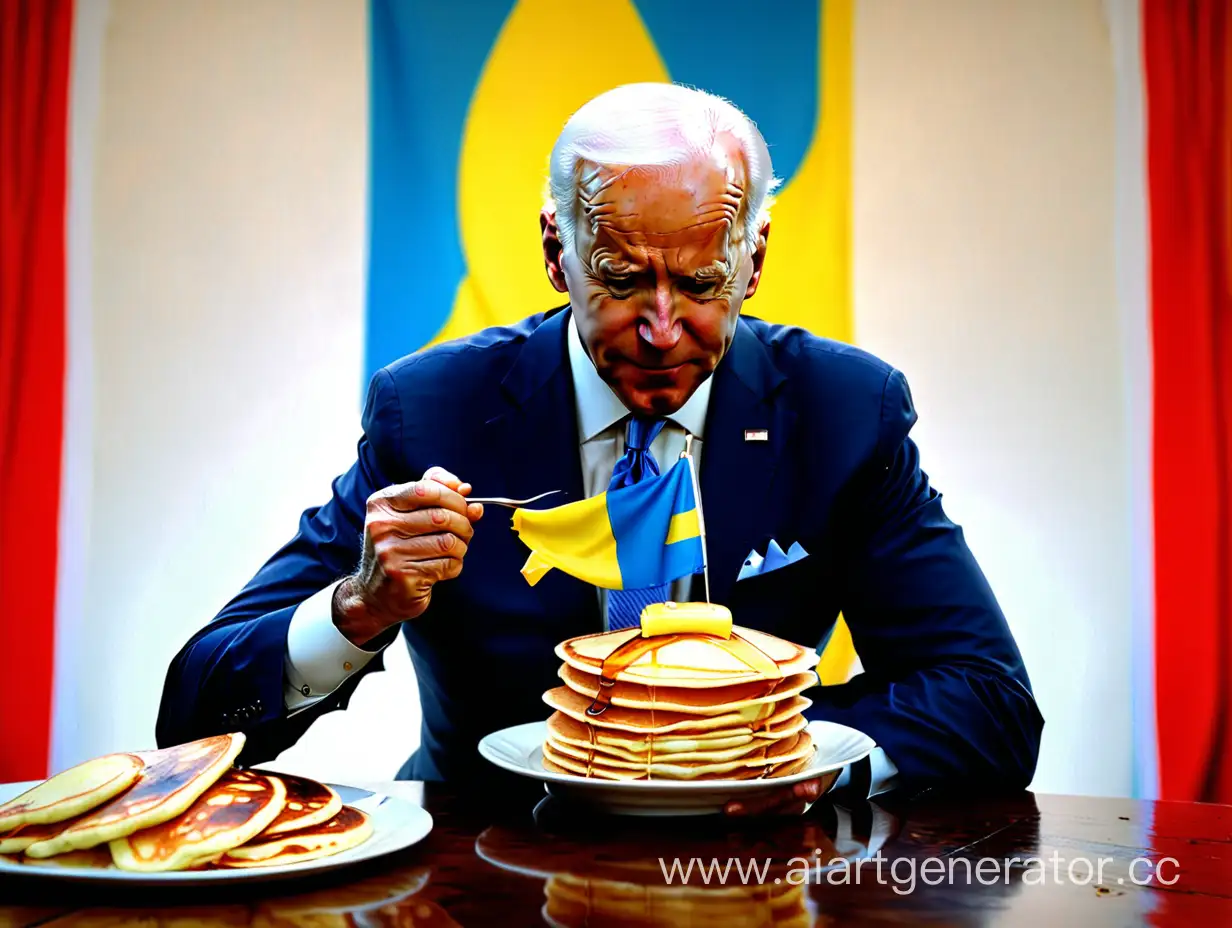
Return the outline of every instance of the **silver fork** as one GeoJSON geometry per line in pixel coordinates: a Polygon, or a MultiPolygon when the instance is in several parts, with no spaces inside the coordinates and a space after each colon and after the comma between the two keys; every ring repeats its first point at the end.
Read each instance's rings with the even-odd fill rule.
{"type": "Polygon", "coordinates": [[[551,495],[562,492],[558,490],[551,490],[523,500],[518,500],[500,497],[466,497],[467,502],[516,508],[522,507],[551,495]]]}

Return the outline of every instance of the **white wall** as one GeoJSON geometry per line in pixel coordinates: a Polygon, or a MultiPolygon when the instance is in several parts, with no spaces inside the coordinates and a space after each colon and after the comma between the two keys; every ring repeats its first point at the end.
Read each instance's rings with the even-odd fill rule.
{"type": "MultiPolygon", "coordinates": [[[[330,479],[349,464],[358,432],[363,308],[367,109],[364,0],[263,0],[241,3],[114,0],[105,36],[93,196],[93,454],[91,495],[83,530],[85,593],[72,642],[60,647],[55,764],[60,766],[103,751],[149,745],[165,667],[173,654],[292,532],[300,509],[323,500],[330,479]]],[[[1048,722],[1037,789],[1127,795],[1131,787],[1126,433],[1113,274],[1113,88],[1110,52],[1098,0],[860,0],[855,32],[855,304],[858,341],[908,373],[922,417],[917,432],[926,465],[989,575],[1021,644],[1048,722]]],[[[417,741],[418,708],[405,651],[390,651],[391,672],[366,680],[348,712],[321,720],[281,765],[325,777],[367,779],[391,775],[417,741]]]]}
{"type": "Polygon", "coordinates": [[[1115,296],[1113,249],[1114,90],[1111,53],[1100,0],[866,0],[858,4],[855,30],[854,291],[857,341],[906,372],[922,417],[915,432],[925,465],[990,578],[1022,648],[1046,722],[1036,790],[1129,795],[1132,775],[1129,492],[1120,325],[1115,296]]]}
{"type": "MultiPolygon", "coordinates": [[[[247,0],[243,3],[113,0],[106,27],[93,194],[93,467],[83,603],[74,642],[60,648],[58,677],[75,681],[58,694],[55,767],[109,750],[150,745],[163,677],[174,652],[238,590],[265,558],[292,535],[300,511],[327,498],[330,480],[353,460],[361,399],[367,165],[366,6],[363,0],[247,0]]],[[[400,647],[390,655],[396,672],[371,678],[349,713],[329,716],[287,759],[323,776],[390,777],[418,737],[418,706],[408,680],[409,661],[400,647]],[[406,724],[377,727],[393,713],[406,724]]]]}

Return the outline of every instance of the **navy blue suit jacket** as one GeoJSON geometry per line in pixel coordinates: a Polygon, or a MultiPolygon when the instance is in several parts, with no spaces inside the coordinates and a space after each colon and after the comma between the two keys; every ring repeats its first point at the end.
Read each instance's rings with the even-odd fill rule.
{"type": "MultiPolygon", "coordinates": [[[[814,689],[809,716],[854,726],[876,738],[912,789],[955,781],[1009,789],[1027,785],[1035,767],[1042,725],[1023,662],[996,600],[957,527],[945,515],[908,434],[917,417],[902,374],[862,350],[745,316],[714,376],[700,477],[707,524],[712,598],[731,607],[736,623],[814,647],[826,640],[841,610],[849,624],[865,671],[844,685],[814,689]],[[785,549],[798,540],[810,556],[793,565],[736,583],[739,570],[750,549],[762,552],[773,538],[785,549]],[[745,441],[747,429],[766,429],[769,441],[745,441]]],[[[248,733],[242,762],[264,762],[289,747],[321,713],[344,707],[363,676],[382,667],[379,657],[315,706],[289,717],[283,703],[285,639],[294,608],[306,598],[354,571],[358,563],[367,496],[388,485],[417,479],[432,465],[446,466],[485,494],[520,498],[559,488],[575,501],[583,494],[572,380],[566,348],[568,309],[540,315],[401,359],[376,373],[368,391],[356,464],[334,482],[331,500],[302,514],[298,533],[173,660],[166,680],[156,732],[162,746],[235,729],[248,733]]],[[[401,626],[417,673],[422,703],[421,745],[399,776],[420,779],[462,778],[484,770],[475,746],[484,733],[548,715],[540,694],[558,684],[557,642],[603,629],[595,589],[557,570],[531,588],[518,572],[529,553],[510,527],[508,511],[491,508],[477,526],[460,577],[437,585],[428,611],[401,626]]]]}

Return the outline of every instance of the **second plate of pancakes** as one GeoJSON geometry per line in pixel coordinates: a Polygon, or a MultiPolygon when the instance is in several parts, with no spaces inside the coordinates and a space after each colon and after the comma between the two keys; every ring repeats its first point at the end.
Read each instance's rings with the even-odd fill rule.
{"type": "MultiPolygon", "coordinates": [[[[284,785],[287,801],[276,822],[288,830],[280,834],[277,826],[260,842],[247,844],[225,868],[147,872],[116,869],[106,846],[70,851],[41,861],[24,859],[18,854],[0,854],[0,875],[75,881],[161,885],[255,881],[301,877],[350,865],[402,850],[424,839],[433,827],[431,815],[416,803],[378,792],[341,785],[329,785],[327,797],[306,796],[299,778],[277,773],[284,785]],[[319,844],[350,848],[312,860],[302,860],[306,834],[319,844]],[[351,848],[360,829],[364,840],[351,848]]],[[[254,800],[261,800],[261,795],[244,783],[242,771],[219,779],[215,789],[249,789],[254,800]]],[[[29,791],[37,782],[0,784],[0,804],[29,791]]],[[[134,842],[133,854],[147,856],[159,852],[147,838],[156,830],[149,830],[146,841],[134,842]]],[[[203,834],[187,836],[202,843],[211,839],[207,828],[202,828],[203,834]]],[[[202,800],[211,801],[208,792],[202,800]]]]}
{"type": "Polygon", "coordinates": [[[490,762],[513,773],[542,781],[550,794],[586,803],[616,814],[647,816],[668,816],[717,814],[730,799],[746,799],[804,780],[821,778],[824,790],[829,788],[843,768],[864,758],[876,747],[872,737],[849,727],[826,721],[809,721],[805,730],[812,740],[812,756],[804,757],[795,772],[771,778],[733,779],[639,779],[617,780],[600,779],[549,769],[544,763],[544,744],[549,732],[547,720],[510,727],[484,737],[479,744],[479,752],[490,762]]]}

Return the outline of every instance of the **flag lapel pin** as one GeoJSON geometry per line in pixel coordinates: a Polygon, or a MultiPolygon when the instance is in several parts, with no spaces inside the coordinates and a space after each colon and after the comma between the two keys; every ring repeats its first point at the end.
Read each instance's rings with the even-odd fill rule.
{"type": "Polygon", "coordinates": [[[747,442],[766,442],[769,438],[769,434],[767,429],[744,429],[744,440],[747,442]]]}

